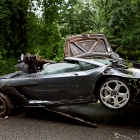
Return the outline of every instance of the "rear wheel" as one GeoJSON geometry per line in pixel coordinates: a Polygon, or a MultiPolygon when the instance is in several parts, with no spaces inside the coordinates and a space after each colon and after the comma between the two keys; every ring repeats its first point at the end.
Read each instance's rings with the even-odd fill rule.
{"type": "Polygon", "coordinates": [[[13,106],[12,102],[8,96],[0,92],[0,116],[4,116],[8,115],[12,113],[13,106]]]}
{"type": "Polygon", "coordinates": [[[105,106],[108,108],[118,110],[116,109],[120,109],[128,105],[129,102],[131,98],[131,92],[129,86],[126,81],[123,80],[119,78],[114,77],[106,79],[101,85],[100,85],[98,94],[100,102],[105,106]]]}

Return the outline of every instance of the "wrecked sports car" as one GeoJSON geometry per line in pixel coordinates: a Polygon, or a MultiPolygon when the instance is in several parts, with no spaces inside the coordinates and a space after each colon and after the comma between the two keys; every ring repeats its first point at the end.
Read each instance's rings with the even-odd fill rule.
{"type": "Polygon", "coordinates": [[[99,100],[105,107],[116,110],[122,108],[126,106],[130,103],[138,104],[140,99],[139,91],[140,83],[140,71],[138,68],[138,64],[131,62],[131,65],[128,65],[126,61],[119,57],[119,55],[115,54],[112,50],[104,35],[100,34],[89,34],[85,35],[78,35],[69,37],[66,39],[64,56],[65,56],[64,60],[60,63],[56,63],[52,61],[45,61],[41,62],[41,65],[38,65],[38,59],[34,56],[28,56],[28,63],[23,61],[16,66],[22,71],[20,71],[2,76],[0,76],[0,116],[9,115],[16,104],[16,106],[31,107],[39,107],[51,109],[51,108],[61,106],[66,106],[76,104],[90,103],[94,103],[99,100]],[[134,65],[132,68],[132,64],[134,65]],[[133,67],[137,66],[137,68],[133,67]]]}

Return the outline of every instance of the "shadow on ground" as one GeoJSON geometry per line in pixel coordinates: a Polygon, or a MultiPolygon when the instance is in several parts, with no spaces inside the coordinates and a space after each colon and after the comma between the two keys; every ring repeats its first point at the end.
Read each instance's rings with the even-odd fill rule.
{"type": "MultiPolygon", "coordinates": [[[[140,126],[140,120],[139,122],[140,114],[140,106],[130,105],[126,108],[121,110],[116,111],[107,109],[102,106],[101,104],[97,103],[95,104],[89,104],[73,106],[65,106],[63,107],[55,108],[58,112],[62,112],[74,116],[72,117],[77,117],[85,120],[86,121],[94,123],[98,125],[101,124],[113,125],[136,126],[140,126]]],[[[42,109],[37,109],[33,108],[35,109],[30,109],[25,111],[24,117],[30,118],[41,119],[46,119],[50,121],[57,122],[61,122],[74,124],[79,125],[87,126],[87,125],[76,120],[71,119],[61,115],[59,115],[50,111],[49,111],[42,109]]]]}

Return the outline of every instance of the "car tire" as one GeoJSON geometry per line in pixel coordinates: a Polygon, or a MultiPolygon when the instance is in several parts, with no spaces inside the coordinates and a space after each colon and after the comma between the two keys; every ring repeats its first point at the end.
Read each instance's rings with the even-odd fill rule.
{"type": "Polygon", "coordinates": [[[13,109],[13,105],[12,102],[8,96],[0,92],[0,116],[2,117],[8,115],[10,115],[11,114],[13,109]]]}
{"type": "Polygon", "coordinates": [[[98,97],[102,105],[103,104],[105,107],[116,110],[119,109],[126,107],[129,103],[131,98],[131,92],[130,87],[125,80],[115,77],[111,77],[113,78],[109,78],[102,82],[99,88],[98,95],[98,97]]]}

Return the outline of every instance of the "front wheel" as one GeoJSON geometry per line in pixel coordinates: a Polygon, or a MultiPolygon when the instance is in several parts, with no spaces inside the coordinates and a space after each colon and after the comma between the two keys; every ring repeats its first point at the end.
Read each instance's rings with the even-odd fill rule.
{"type": "Polygon", "coordinates": [[[116,109],[120,109],[128,105],[129,102],[131,98],[131,92],[129,86],[126,81],[123,80],[119,78],[113,77],[111,78],[109,78],[104,81],[103,82],[100,86],[99,88],[98,95],[99,99],[102,104],[108,108],[118,110],[116,109]]]}
{"type": "Polygon", "coordinates": [[[0,116],[5,116],[11,114],[13,109],[13,105],[12,102],[9,97],[4,94],[0,92],[0,116]]]}

